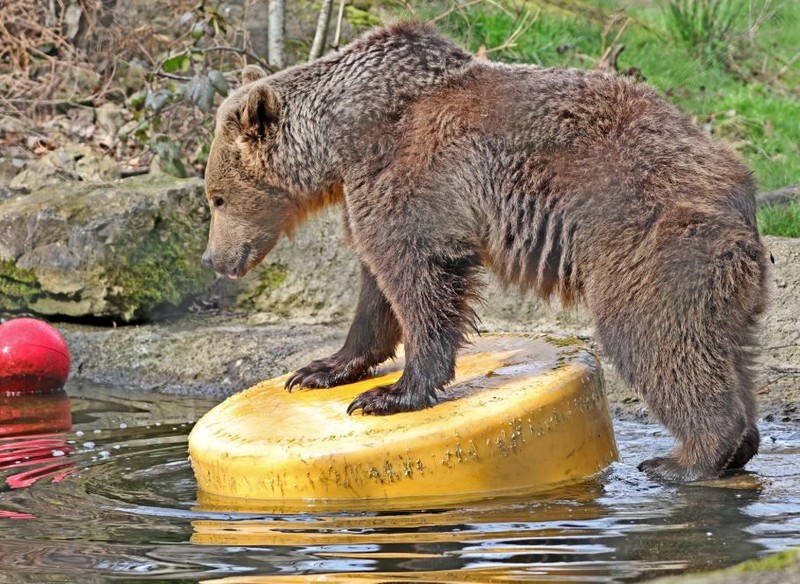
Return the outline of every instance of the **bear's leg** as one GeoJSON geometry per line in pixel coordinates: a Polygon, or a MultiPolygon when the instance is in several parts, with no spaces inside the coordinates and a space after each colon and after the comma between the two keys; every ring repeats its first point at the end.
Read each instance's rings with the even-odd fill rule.
{"type": "Polygon", "coordinates": [[[343,347],[331,356],[313,362],[297,371],[286,383],[286,387],[290,392],[294,387],[325,388],[354,382],[366,376],[373,367],[394,356],[401,336],[400,326],[388,302],[378,286],[373,275],[363,263],[361,268],[359,297],[355,315],[343,347]]]}
{"type": "Polygon", "coordinates": [[[756,239],[732,241],[720,227],[721,233],[702,239],[683,238],[680,253],[661,251],[650,255],[640,268],[611,281],[612,286],[593,286],[601,301],[593,302],[599,340],[621,377],[628,383],[640,389],[651,413],[668,428],[679,443],[671,455],[644,461],[639,468],[655,477],[678,481],[704,480],[720,477],[727,469],[740,468],[757,453],[759,442],[751,367],[756,321],[764,306],[765,259],[763,249],[756,239]]]}
{"type": "Polygon", "coordinates": [[[417,410],[432,406],[437,402],[436,392],[452,380],[455,373],[455,360],[457,351],[464,342],[467,329],[474,326],[475,315],[468,303],[476,296],[479,256],[468,252],[462,257],[443,257],[427,253],[419,247],[407,246],[400,249],[395,244],[391,260],[377,263],[380,267],[379,279],[403,328],[406,362],[402,377],[392,385],[375,388],[357,396],[347,409],[350,414],[359,409],[365,414],[383,415],[417,410]]]}
{"type": "Polygon", "coordinates": [[[729,388],[715,395],[697,396],[690,404],[664,403],[669,401],[652,394],[646,397],[649,408],[667,427],[679,441],[679,446],[670,456],[653,458],[642,462],[638,469],[658,478],[676,481],[691,481],[717,478],[727,470],[743,467],[757,452],[759,443],[759,434],[755,424],[754,414],[741,399],[741,393],[735,389],[736,381],[731,379],[729,388]],[[681,408],[683,412],[676,412],[675,408],[681,408]]]}
{"type": "Polygon", "coordinates": [[[758,434],[755,424],[755,406],[748,372],[736,366],[737,352],[731,345],[727,331],[721,328],[711,328],[676,310],[667,316],[663,315],[655,321],[645,312],[630,310],[615,318],[599,318],[597,324],[598,339],[623,380],[640,389],[649,410],[676,438],[678,446],[670,455],[658,457],[642,462],[639,469],[655,477],[675,481],[690,481],[718,478],[726,469],[742,467],[758,450],[758,434]]]}
{"type": "Polygon", "coordinates": [[[738,369],[739,383],[738,390],[740,399],[744,405],[748,424],[740,444],[727,466],[726,470],[742,468],[758,451],[760,443],[760,435],[755,422],[757,415],[757,409],[750,365],[752,358],[749,353],[745,352],[738,360],[738,369]]]}

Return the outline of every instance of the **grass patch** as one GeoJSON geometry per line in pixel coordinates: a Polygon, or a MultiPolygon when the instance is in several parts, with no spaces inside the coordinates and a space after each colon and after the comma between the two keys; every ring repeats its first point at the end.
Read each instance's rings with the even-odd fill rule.
{"type": "MultiPolygon", "coordinates": [[[[611,44],[626,18],[630,18],[617,42],[626,45],[619,58],[619,70],[635,69],[652,85],[702,125],[740,151],[755,174],[762,190],[772,190],[800,181],[800,65],[796,31],[800,29],[800,2],[789,0],[754,0],[748,3],[729,0],[695,0],[696,5],[706,4],[706,12],[694,14],[690,3],[680,0],[655,0],[631,4],[628,0],[587,0],[515,2],[501,0],[478,3],[453,12],[435,23],[474,52],[487,46],[490,59],[543,66],[595,67],[601,56],[604,43],[611,44]],[[525,9],[539,16],[511,45],[499,51],[519,22],[525,9]],[[694,32],[687,32],[688,41],[676,31],[676,17],[670,6],[684,7],[685,27],[695,26],[694,32]],[[709,14],[726,14],[724,23],[716,22],[709,14]]],[[[429,18],[441,13],[445,4],[430,2],[417,15],[429,18]]]]}
{"type": "Polygon", "coordinates": [[[771,235],[785,237],[800,237],[800,203],[793,202],[785,205],[769,205],[758,210],[757,215],[758,222],[761,233],[765,235],[771,235]]]}
{"type": "Polygon", "coordinates": [[[725,49],[725,45],[730,42],[745,5],[739,0],[667,0],[665,4],[666,8],[666,19],[673,37],[683,42],[697,55],[723,56],[725,49]]]}

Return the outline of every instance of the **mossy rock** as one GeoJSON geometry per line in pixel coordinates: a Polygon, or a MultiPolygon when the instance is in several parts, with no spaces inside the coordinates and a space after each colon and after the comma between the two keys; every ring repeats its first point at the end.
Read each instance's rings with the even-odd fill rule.
{"type": "Polygon", "coordinates": [[[214,276],[201,268],[199,260],[206,242],[208,213],[201,179],[180,179],[161,177],[140,177],[100,184],[70,183],[56,187],[47,187],[28,195],[0,202],[0,311],[23,311],[52,316],[95,317],[127,322],[135,320],[152,320],[207,289],[214,276]]]}
{"type": "Polygon", "coordinates": [[[675,576],[654,580],[652,584],[780,584],[800,581],[800,548],[792,548],[773,554],[743,562],[730,568],[706,573],[694,574],[689,574],[682,576],[675,576]]]}

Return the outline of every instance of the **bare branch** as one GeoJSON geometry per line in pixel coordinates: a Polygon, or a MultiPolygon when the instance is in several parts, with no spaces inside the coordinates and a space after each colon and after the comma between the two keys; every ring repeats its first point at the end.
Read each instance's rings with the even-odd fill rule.
{"type": "Polygon", "coordinates": [[[472,0],[461,5],[454,3],[451,8],[431,19],[429,22],[434,23],[447,17],[455,11],[459,11],[485,1],[486,0],[472,0]]]}

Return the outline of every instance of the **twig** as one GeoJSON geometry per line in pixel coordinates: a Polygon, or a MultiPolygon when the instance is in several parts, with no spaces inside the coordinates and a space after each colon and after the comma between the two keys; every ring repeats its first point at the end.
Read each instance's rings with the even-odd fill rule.
{"type": "Polygon", "coordinates": [[[216,46],[197,49],[193,49],[204,53],[218,51],[222,51],[233,52],[239,54],[244,55],[253,60],[260,66],[272,74],[276,70],[251,52],[246,50],[231,46],[216,46]]]}
{"type": "MultiPolygon", "coordinates": [[[[609,22],[605,28],[602,37],[602,52],[600,60],[598,62],[598,66],[602,66],[602,64],[607,63],[609,55],[610,55],[630,21],[630,17],[627,17],[621,26],[610,45],[606,46],[607,34],[619,19],[619,17],[614,17],[609,22]]],[[[620,53],[625,48],[619,50],[620,53]]],[[[616,68],[616,63],[614,63],[614,68],[616,68]]]]}
{"type": "Polygon", "coordinates": [[[800,52],[798,52],[786,62],[786,63],[775,75],[776,79],[786,74],[789,70],[800,58],[800,52]]]}
{"type": "Polygon", "coordinates": [[[128,168],[120,170],[120,178],[126,178],[147,174],[151,171],[149,167],[144,167],[142,168],[128,168]]]}
{"type": "MultiPolygon", "coordinates": [[[[273,68],[269,65],[250,52],[246,50],[235,47],[225,46],[212,46],[214,47],[200,48],[194,47],[185,49],[182,53],[199,53],[206,54],[214,52],[232,52],[238,54],[244,55],[256,61],[262,67],[271,73],[274,72],[273,68]]],[[[160,77],[185,82],[191,81],[192,77],[170,73],[166,72],[162,70],[163,62],[180,54],[180,52],[165,58],[159,63],[155,73],[160,77]]]]}
{"type": "Polygon", "coordinates": [[[169,79],[185,82],[191,81],[192,77],[179,75],[174,74],[165,72],[159,69],[155,73],[157,76],[169,79]]]}
{"type": "Polygon", "coordinates": [[[520,13],[516,14],[513,13],[502,4],[494,0],[486,0],[486,1],[507,14],[509,17],[518,18],[520,13]]]}
{"type": "Polygon", "coordinates": [[[472,0],[463,4],[453,4],[450,9],[444,12],[433,18],[428,22],[434,23],[445,18],[454,12],[459,11],[472,6],[479,3],[486,1],[487,0],[472,0]]]}
{"type": "Polygon", "coordinates": [[[408,0],[398,0],[398,3],[402,5],[412,16],[416,16],[416,13],[414,9],[408,0]]]}
{"type": "Polygon", "coordinates": [[[523,16],[519,24],[511,33],[503,43],[499,46],[487,49],[486,52],[489,53],[503,50],[510,49],[516,46],[516,41],[522,33],[535,23],[539,16],[541,9],[537,9],[536,13],[531,19],[531,13],[526,11],[523,16]]]}

